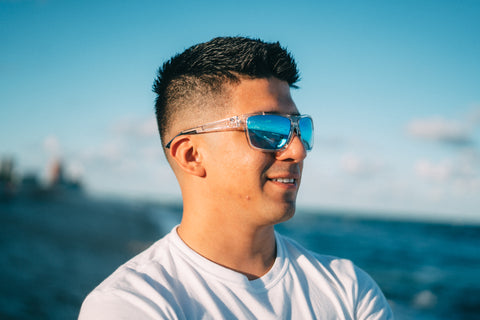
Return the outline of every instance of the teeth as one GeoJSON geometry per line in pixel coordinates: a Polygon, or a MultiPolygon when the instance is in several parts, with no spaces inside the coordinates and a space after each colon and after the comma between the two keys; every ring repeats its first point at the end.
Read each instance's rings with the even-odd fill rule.
{"type": "Polygon", "coordinates": [[[291,178],[276,178],[271,180],[274,181],[282,183],[294,183],[295,181],[295,179],[291,178]]]}

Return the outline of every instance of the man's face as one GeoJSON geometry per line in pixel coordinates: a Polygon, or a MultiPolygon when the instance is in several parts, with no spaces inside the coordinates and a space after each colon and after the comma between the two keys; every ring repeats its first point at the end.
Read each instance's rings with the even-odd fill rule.
{"type": "MultiPolygon", "coordinates": [[[[258,225],[269,225],[286,220],[294,214],[296,198],[300,182],[306,150],[296,135],[285,150],[277,152],[264,152],[251,148],[243,131],[228,131],[202,135],[207,149],[204,160],[211,198],[218,204],[217,210],[223,214],[227,215],[231,214],[233,219],[241,219],[237,222],[258,225]]],[[[274,78],[268,79],[244,79],[237,85],[233,87],[231,97],[231,116],[259,112],[272,112],[286,114],[299,114],[290,94],[290,89],[287,83],[274,78]]]]}

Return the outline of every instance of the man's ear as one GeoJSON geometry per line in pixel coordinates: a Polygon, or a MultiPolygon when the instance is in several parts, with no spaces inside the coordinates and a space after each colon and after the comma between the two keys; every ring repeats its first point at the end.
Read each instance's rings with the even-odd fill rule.
{"type": "Polygon", "coordinates": [[[202,154],[200,153],[194,140],[193,140],[188,136],[184,136],[174,140],[171,145],[169,151],[171,158],[173,159],[180,169],[189,174],[200,177],[204,177],[206,175],[206,171],[203,165],[202,160],[202,154]]]}

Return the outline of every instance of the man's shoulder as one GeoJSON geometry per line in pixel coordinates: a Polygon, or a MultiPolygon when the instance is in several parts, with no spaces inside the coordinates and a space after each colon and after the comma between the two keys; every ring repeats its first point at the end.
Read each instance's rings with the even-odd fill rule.
{"type": "Polygon", "coordinates": [[[360,315],[376,315],[371,319],[393,319],[390,307],[383,294],[377,284],[367,273],[357,266],[351,260],[328,255],[320,254],[307,249],[294,240],[284,236],[279,235],[278,239],[283,242],[284,249],[296,273],[303,276],[298,279],[308,279],[304,285],[314,291],[317,289],[328,296],[343,302],[348,301],[347,305],[352,305],[356,311],[358,318],[369,318],[360,315]]]}
{"type": "MultiPolygon", "coordinates": [[[[168,295],[171,289],[168,285],[171,281],[170,271],[168,267],[171,263],[171,233],[167,235],[136,256],[131,259],[117,269],[94,289],[86,298],[82,305],[80,319],[90,319],[89,314],[102,314],[106,311],[111,312],[112,320],[116,314],[118,316],[121,309],[124,314],[130,310],[143,310],[142,306],[137,306],[138,303],[143,303],[142,296],[160,300],[168,298],[168,295]]],[[[105,315],[105,320],[110,318],[105,315]]]]}

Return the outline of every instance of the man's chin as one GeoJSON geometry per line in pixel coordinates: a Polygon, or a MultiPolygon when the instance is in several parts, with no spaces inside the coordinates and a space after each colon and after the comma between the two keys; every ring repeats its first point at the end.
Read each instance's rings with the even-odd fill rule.
{"type": "Polygon", "coordinates": [[[294,201],[292,202],[287,202],[283,204],[282,208],[279,208],[278,216],[279,220],[278,223],[280,223],[286,221],[290,219],[294,216],[296,209],[296,202],[294,201]]]}

